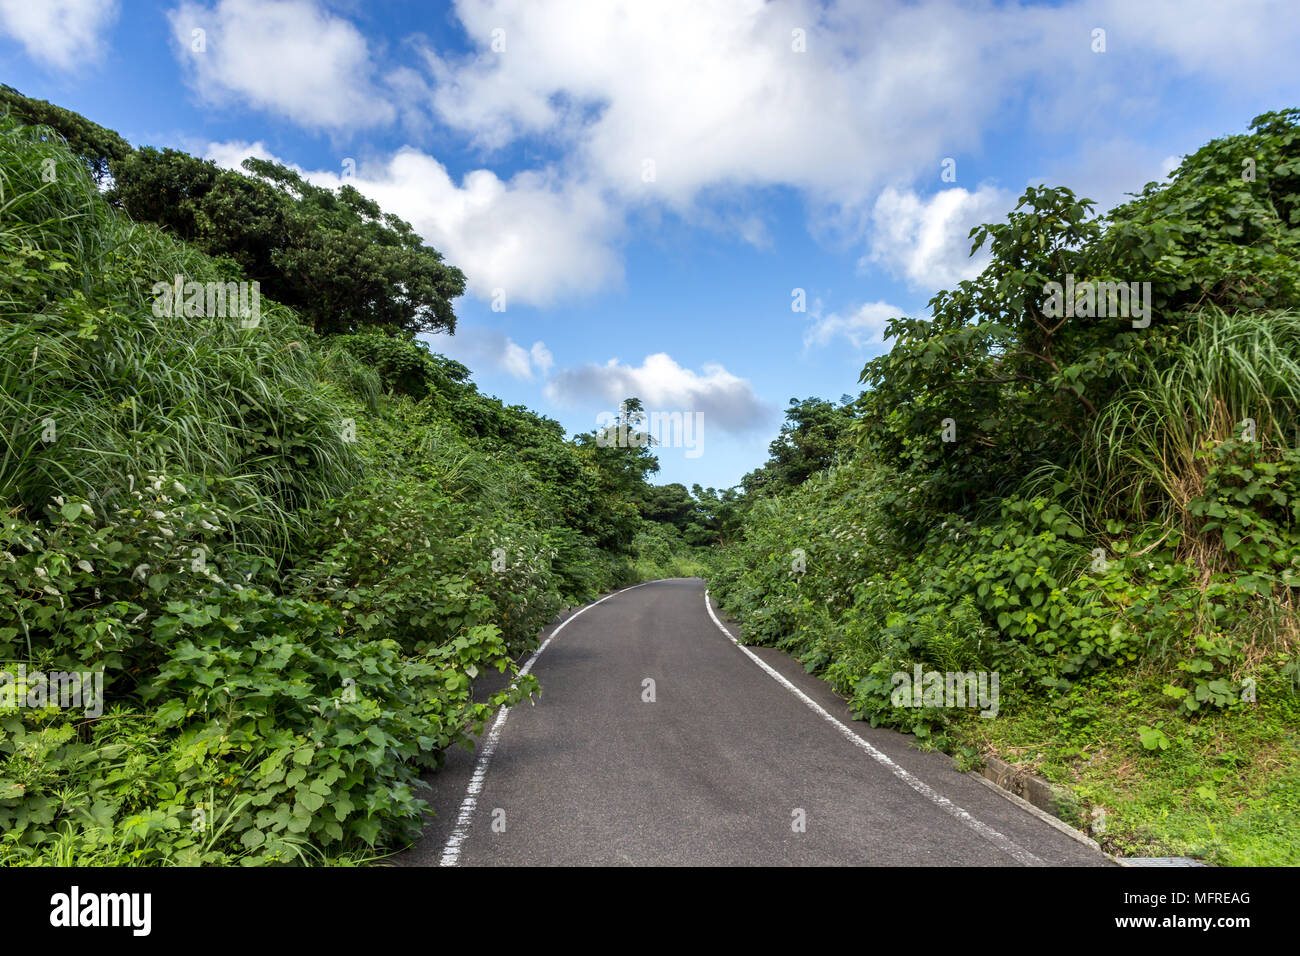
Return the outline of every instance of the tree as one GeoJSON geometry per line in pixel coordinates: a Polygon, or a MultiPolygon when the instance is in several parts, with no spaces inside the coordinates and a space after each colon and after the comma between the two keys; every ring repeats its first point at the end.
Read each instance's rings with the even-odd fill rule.
{"type": "Polygon", "coordinates": [[[176,150],[145,147],[115,166],[116,185],[111,197],[134,219],[158,223],[214,255],[234,260],[273,299],[296,309],[304,320],[322,334],[353,332],[367,326],[381,326],[409,333],[456,330],[452,300],[464,293],[465,277],[401,219],[383,211],[349,184],[334,191],[310,184],[293,171],[265,160],[246,159],[244,175],[176,150]]]}
{"type": "Polygon", "coordinates": [[[70,148],[82,161],[97,185],[103,185],[115,172],[115,167],[132,154],[133,149],[119,134],[94,123],[79,114],[42,100],[27,97],[11,86],[0,84],[0,109],[6,110],[25,125],[48,127],[64,138],[70,148]]]}
{"type": "Polygon", "coordinates": [[[850,396],[843,396],[840,405],[813,397],[802,400],[791,398],[779,436],[769,446],[769,459],[761,468],[746,475],[741,482],[747,494],[775,494],[797,486],[832,463],[837,450],[846,439],[847,429],[854,417],[850,396]]]}
{"type": "Polygon", "coordinates": [[[735,487],[718,490],[712,487],[704,488],[697,483],[692,486],[692,494],[697,503],[697,518],[688,525],[682,535],[689,545],[702,546],[730,542],[740,535],[748,500],[735,487]]]}
{"type": "Polygon", "coordinates": [[[1198,327],[1203,309],[1295,309],[1300,297],[1300,110],[1258,116],[1251,135],[1216,139],[1187,158],[1167,184],[1148,184],[1141,193],[1103,218],[1093,215],[1093,203],[1064,188],[1029,187],[1006,222],[973,228],[973,252],[987,243],[992,259],[980,275],[932,298],[930,319],[898,318],[885,331],[895,343],[889,353],[866,364],[859,381],[869,386],[862,421],[854,427],[871,455],[901,472],[890,511],[920,529],[946,513],[971,513],[1010,493],[1032,474],[1042,474],[1075,459],[1093,441],[1092,430],[1104,409],[1141,368],[1160,364],[1198,327]],[[1113,288],[1136,283],[1146,300],[1144,316],[1117,314],[1113,288]],[[1069,304],[1057,298],[1061,287],[1075,290],[1069,304]]]}
{"type": "Polygon", "coordinates": [[[685,486],[679,483],[671,483],[666,485],[646,486],[644,503],[642,507],[642,516],[648,520],[672,525],[680,531],[684,531],[696,516],[697,504],[685,486]]]}
{"type": "Polygon", "coordinates": [[[592,478],[593,502],[600,502],[607,510],[607,525],[600,541],[601,547],[626,547],[642,519],[640,513],[648,477],[659,471],[659,462],[651,450],[653,439],[642,431],[644,408],[639,398],[631,397],[623,402],[614,421],[605,427],[575,436],[574,442],[584,460],[592,478]]]}

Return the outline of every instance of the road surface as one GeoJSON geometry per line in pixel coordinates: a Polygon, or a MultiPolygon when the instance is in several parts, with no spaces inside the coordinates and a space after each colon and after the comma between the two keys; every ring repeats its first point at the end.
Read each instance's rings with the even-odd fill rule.
{"type": "Polygon", "coordinates": [[[511,708],[486,730],[475,754],[456,750],[443,770],[429,777],[434,810],[420,842],[390,862],[400,865],[901,865],[970,866],[1110,865],[1107,858],[955,769],[944,754],[918,752],[904,735],[853,721],[843,700],[781,651],[738,646],[739,627],[723,620],[699,579],[672,579],[627,588],[566,616],[544,632],[542,650],[529,662],[543,689],[539,700],[511,708]]]}

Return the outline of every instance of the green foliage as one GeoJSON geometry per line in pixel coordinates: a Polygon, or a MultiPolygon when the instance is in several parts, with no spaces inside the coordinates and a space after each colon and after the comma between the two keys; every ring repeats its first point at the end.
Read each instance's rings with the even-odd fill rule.
{"type": "Polygon", "coordinates": [[[980,276],[934,296],[929,319],[896,318],[890,325],[893,348],[861,373],[869,390],[846,408],[852,445],[798,420],[831,412],[815,401],[796,407],[768,466],[775,494],[753,495],[762,483],[748,481],[740,528],[714,562],[709,581],[722,605],[741,619],[747,640],[784,647],[830,679],[861,719],[906,730],[972,757],[971,741],[993,737],[970,712],[894,704],[894,675],[920,667],[946,672],[992,671],[1001,675],[1002,714],[1017,722],[1059,713],[1061,741],[1090,721],[1079,687],[1145,687],[1144,719],[1112,737],[1150,761],[1182,760],[1183,742],[1255,709],[1258,687],[1271,688],[1270,714],[1294,708],[1300,588],[1300,451],[1295,446],[1300,409],[1300,111],[1259,116],[1250,135],[1216,140],[1186,159],[1173,176],[1100,219],[1068,189],[1031,187],[1006,222],[973,229],[974,247],[987,246],[991,261],[980,276]],[[1151,282],[1151,318],[1054,315],[1047,300],[1047,283],[1151,282]],[[832,465],[782,481],[779,453],[795,456],[807,446],[832,465]]]}
{"type": "Polygon", "coordinates": [[[995,753],[1024,769],[1068,789],[1076,806],[1062,808],[1063,819],[1090,834],[1105,850],[1123,856],[1189,856],[1214,865],[1294,865],[1300,861],[1300,767],[1300,739],[1296,735],[1300,698],[1276,675],[1261,674],[1255,702],[1179,716],[1170,713],[1170,701],[1160,690],[1168,674],[1158,667],[1107,668],[1079,681],[1057,698],[1002,710],[996,720],[971,719],[949,726],[954,752],[995,753]]]}
{"type": "Polygon", "coordinates": [[[444,639],[408,652],[392,636],[368,633],[357,619],[374,622],[386,607],[381,595],[355,588],[347,605],[323,599],[307,581],[292,595],[245,583],[257,576],[256,564],[242,574],[241,555],[218,549],[196,561],[221,534],[225,516],[176,481],[158,477],[137,494],[137,505],[99,519],[87,501],[63,502],[44,523],[5,522],[4,543],[11,560],[0,564],[0,589],[19,626],[0,629],[0,658],[47,670],[105,670],[107,697],[116,704],[104,717],[22,708],[0,712],[0,817],[7,826],[0,852],[14,862],[35,861],[58,846],[93,855],[114,844],[118,858],[135,862],[278,862],[313,846],[352,851],[409,834],[425,806],[416,796],[419,769],[434,765],[445,747],[465,741],[499,703],[531,692],[531,681],[517,681],[490,702],[470,700],[470,679],[480,670],[511,667],[504,639],[494,623],[466,623],[444,639]],[[195,805],[213,822],[216,806],[225,807],[221,837],[193,830],[195,805]],[[118,720],[133,727],[130,750],[106,742],[118,720]],[[57,773],[44,775],[28,768],[35,748],[57,773]],[[125,755],[127,771],[115,772],[118,754],[125,755]]]}
{"type": "Polygon", "coordinates": [[[391,334],[379,329],[366,328],[356,334],[335,336],[332,344],[349,352],[377,373],[384,388],[390,393],[406,395],[418,400],[432,393],[451,393],[456,385],[467,392],[468,369],[452,360],[431,353],[425,345],[410,335],[395,333],[391,334]]]}
{"type": "Polygon", "coordinates": [[[1073,485],[1089,510],[1108,517],[1181,521],[1204,486],[1207,468],[1214,457],[1206,453],[1207,446],[1222,445],[1225,451],[1244,436],[1260,443],[1260,453],[1273,457],[1293,445],[1300,423],[1300,312],[1239,312],[1230,315],[1212,306],[1201,312],[1186,338],[1160,351],[1140,355],[1121,377],[1113,397],[1094,421],[1075,455],[1066,464],[1044,470],[1039,485],[1058,479],[1073,485]]]}
{"type": "MultiPolygon", "coordinates": [[[[980,276],[933,297],[931,319],[894,319],[886,333],[896,340],[889,354],[867,364],[861,378],[871,388],[857,432],[873,455],[902,474],[896,503],[904,531],[923,537],[934,514],[979,512],[991,498],[1011,494],[1029,474],[1074,462],[1080,450],[1115,465],[1114,431],[1140,432],[1147,445],[1119,445],[1129,473],[1105,472],[1104,491],[1124,495],[1139,492],[1155,456],[1143,452],[1181,412],[1176,400],[1193,398],[1201,419],[1191,417],[1188,431],[1238,410],[1239,400],[1277,399],[1295,390],[1293,331],[1260,318],[1252,328],[1238,329],[1245,313],[1292,310],[1300,305],[1300,195],[1295,188],[1300,152],[1295,110],[1258,117],[1252,135],[1217,140],[1186,159],[1169,184],[1149,184],[1140,196],[1101,219],[1091,215],[1091,203],[1062,188],[1029,188],[1007,222],[972,229],[975,249],[987,245],[993,258],[980,276]],[[1135,328],[1130,318],[1050,316],[1046,307],[1048,282],[1063,283],[1071,275],[1075,282],[1150,282],[1150,326],[1135,328]],[[1137,394],[1115,403],[1116,393],[1139,387],[1154,391],[1155,402],[1137,394]],[[956,441],[937,441],[945,418],[956,425],[956,441]],[[1257,161],[1257,179],[1243,181],[1244,158],[1257,161]],[[1207,375],[1216,390],[1201,394],[1188,387],[1207,375]],[[1135,409],[1143,417],[1134,425],[1126,415],[1135,409]]],[[[1278,424],[1293,416],[1293,405],[1276,405],[1278,424]]]]}
{"type": "Polygon", "coordinates": [[[1222,544],[1225,562],[1251,571],[1258,580],[1260,590],[1269,591],[1273,586],[1294,587],[1300,584],[1300,448],[1282,449],[1276,460],[1270,460],[1260,443],[1231,440],[1207,447],[1200,456],[1208,462],[1201,495],[1189,503],[1189,515],[1204,519],[1199,532],[1222,544]]]}
{"type": "Polygon", "coordinates": [[[358,471],[357,457],[342,439],[341,420],[349,414],[332,400],[314,351],[306,346],[302,327],[272,301],[264,303],[260,327],[246,330],[235,321],[211,320],[197,337],[192,316],[154,314],[150,288],[157,277],[181,273],[196,281],[224,281],[229,271],[150,226],[135,224],[110,210],[83,174],[45,183],[39,174],[45,158],[67,158],[66,150],[31,127],[4,127],[0,198],[9,210],[0,232],[0,255],[5,262],[0,296],[0,496],[39,515],[53,489],[112,507],[128,495],[130,481],[161,472],[199,476],[233,514],[232,535],[263,553],[282,556],[302,527],[298,514],[345,486],[358,471]]]}
{"type": "MultiPolygon", "coordinates": [[[[45,101],[27,97],[8,85],[0,84],[0,112],[8,113],[14,120],[30,127],[48,130],[64,140],[74,157],[83,164],[97,185],[105,183],[116,169],[134,150],[118,133],[97,125],[80,115],[45,101]]],[[[59,161],[64,157],[55,157],[55,163],[50,167],[57,178],[59,161]]]]}
{"type": "MultiPolygon", "coordinates": [[[[263,298],[261,324],[245,329],[234,316],[155,316],[149,296],[153,282],[181,273],[193,281],[240,281],[238,264],[209,257],[157,226],[133,222],[108,204],[62,142],[45,131],[0,119],[0,415],[0,670],[102,672],[107,710],[92,714],[18,697],[0,713],[0,864],[161,865],[358,862],[416,835],[425,811],[420,779],[452,745],[470,745],[496,707],[526,699],[538,686],[514,665],[560,608],[645,575],[678,574],[691,553],[673,526],[642,519],[646,470],[566,439],[558,423],[478,394],[463,366],[429,352],[406,332],[375,328],[322,340],[285,305],[263,298]],[[501,691],[474,694],[474,681],[490,670],[508,675],[501,691]],[[47,158],[74,173],[47,181],[40,173],[47,158]]],[[[277,216],[334,215],[333,225],[295,223],[303,247],[333,229],[349,243],[376,241],[375,211],[345,193],[333,201],[263,169],[279,186],[229,180],[214,213],[237,195],[267,203],[241,224],[257,230],[277,216]],[[280,189],[298,190],[297,210],[280,189]]],[[[390,320],[391,309],[334,301],[329,315],[390,320]]],[[[210,174],[175,156],[177,174],[210,174]]],[[[125,173],[118,186],[141,188],[125,173]]]]}
{"type": "Polygon", "coordinates": [[[740,533],[744,511],[747,503],[736,488],[719,489],[704,488],[697,483],[692,486],[692,496],[695,501],[694,514],[682,531],[688,543],[698,546],[726,543],[733,540],[740,533]]]}
{"type": "Polygon", "coordinates": [[[1300,302],[1300,122],[1300,110],[1291,109],[1259,115],[1250,123],[1251,134],[1217,138],[1184,159],[1167,184],[1148,184],[1137,198],[1111,212],[1104,240],[1087,250],[1095,271],[1150,279],[1162,308],[1157,322],[1190,329],[1200,308],[1209,303],[1229,312],[1292,309],[1300,302]]]}
{"type": "Polygon", "coordinates": [[[154,222],[212,255],[231,258],[249,278],[259,281],[265,293],[294,310],[318,333],[352,332],[366,326],[391,327],[414,332],[456,329],[452,300],[464,293],[464,276],[424,242],[409,224],[381,209],[348,184],[333,191],[309,184],[290,169],[253,157],[244,161],[245,175],[175,150],[144,147],[114,165],[115,186],[111,197],[137,222],[154,222]]]}
{"type": "Polygon", "coordinates": [[[797,486],[817,472],[831,465],[853,418],[854,406],[845,395],[839,407],[830,402],[815,398],[791,399],[780,434],[769,446],[769,458],[763,467],[745,476],[742,484],[747,495],[776,494],[797,486]]]}

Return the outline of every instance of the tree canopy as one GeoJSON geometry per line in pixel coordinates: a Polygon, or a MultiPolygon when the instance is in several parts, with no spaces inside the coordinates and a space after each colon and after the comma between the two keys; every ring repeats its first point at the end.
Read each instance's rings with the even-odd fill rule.
{"type": "Polygon", "coordinates": [[[159,223],[211,255],[231,259],[272,298],[291,307],[320,334],[354,332],[365,326],[382,326],[409,332],[454,332],[457,322],[451,301],[464,293],[465,276],[418,236],[410,224],[384,211],[349,184],[333,190],[313,185],[291,170],[266,160],[251,158],[244,160],[245,175],[176,150],[139,149],[115,168],[116,185],[111,197],[135,220],[159,223]]]}
{"type": "Polygon", "coordinates": [[[27,97],[11,86],[0,83],[0,110],[8,111],[19,121],[31,127],[45,127],[53,130],[65,139],[70,150],[83,162],[97,185],[103,185],[115,170],[115,165],[125,160],[133,151],[131,146],[117,133],[92,122],[79,114],[45,101],[27,97]]]}

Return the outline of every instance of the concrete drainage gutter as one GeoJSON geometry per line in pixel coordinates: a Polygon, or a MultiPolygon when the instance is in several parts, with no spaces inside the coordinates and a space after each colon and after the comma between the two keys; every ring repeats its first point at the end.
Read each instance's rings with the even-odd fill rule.
{"type": "Polygon", "coordinates": [[[1066,790],[1043,779],[1016,769],[1013,765],[991,755],[984,757],[984,770],[977,772],[971,771],[968,775],[1008,799],[1069,837],[1103,854],[1114,864],[1125,867],[1143,864],[1135,860],[1126,860],[1105,852],[1095,840],[1063,821],[1058,814],[1074,802],[1071,794],[1066,790]]]}
{"type": "Polygon", "coordinates": [[[993,756],[986,756],[981,776],[1057,818],[1062,806],[1068,806],[1071,802],[1067,791],[1043,779],[1018,770],[1013,765],[993,756]]]}

